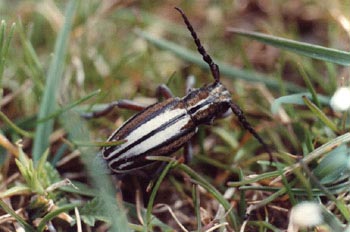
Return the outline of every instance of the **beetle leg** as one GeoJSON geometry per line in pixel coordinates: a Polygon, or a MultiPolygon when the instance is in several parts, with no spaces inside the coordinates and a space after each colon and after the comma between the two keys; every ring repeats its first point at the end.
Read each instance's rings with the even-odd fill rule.
{"type": "Polygon", "coordinates": [[[173,98],[174,96],[172,92],[165,84],[162,84],[158,86],[156,92],[157,97],[164,97],[166,99],[173,98]]]}
{"type": "Polygon", "coordinates": [[[184,153],[185,163],[187,164],[192,160],[193,156],[193,149],[191,141],[188,141],[184,146],[184,153]]]}
{"type": "Polygon", "coordinates": [[[124,99],[120,100],[119,100],[117,105],[118,107],[119,108],[132,110],[136,111],[140,111],[144,110],[147,106],[144,105],[140,103],[135,102],[130,100],[124,99]]]}
{"type": "Polygon", "coordinates": [[[87,119],[100,117],[105,115],[112,111],[115,107],[137,111],[141,111],[147,107],[139,103],[134,102],[130,100],[123,99],[121,100],[115,101],[109,104],[105,107],[102,109],[86,113],[81,114],[82,117],[87,119]]]}

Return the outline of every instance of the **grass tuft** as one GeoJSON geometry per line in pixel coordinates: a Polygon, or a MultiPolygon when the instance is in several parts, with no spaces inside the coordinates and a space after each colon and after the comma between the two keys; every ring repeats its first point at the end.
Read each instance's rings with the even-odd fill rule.
{"type": "Polygon", "coordinates": [[[146,158],[168,164],[160,172],[152,175],[152,166],[115,179],[102,157],[101,147],[121,145],[125,140],[106,142],[108,137],[136,112],[115,108],[103,117],[87,119],[88,112],[102,109],[119,99],[130,99],[146,106],[158,101],[156,87],[165,83],[180,98],[186,95],[186,81],[189,76],[195,80],[194,87],[198,88],[213,82],[207,66],[198,53],[186,27],[172,2],[98,1],[36,1],[18,1],[4,1],[0,3],[0,226],[4,231],[24,230],[29,231],[190,231],[350,231],[349,191],[349,159],[350,125],[347,99],[340,99],[341,113],[332,109],[332,96],[340,87],[348,91],[349,81],[348,67],[350,63],[348,17],[350,5],[339,1],[314,1],[300,0],[265,4],[269,1],[217,1],[213,2],[191,1],[178,5],[187,15],[206,50],[220,67],[221,80],[231,93],[233,101],[243,109],[248,120],[261,137],[269,144],[275,159],[271,163],[267,153],[248,131],[243,130],[235,117],[230,116],[214,120],[212,125],[201,125],[192,140],[194,157],[191,162],[184,164],[182,157],[184,149],[165,157],[151,156],[146,158]],[[301,220],[293,214],[301,209],[304,214],[310,209],[301,207],[305,202],[320,216],[319,220],[301,220]]]}

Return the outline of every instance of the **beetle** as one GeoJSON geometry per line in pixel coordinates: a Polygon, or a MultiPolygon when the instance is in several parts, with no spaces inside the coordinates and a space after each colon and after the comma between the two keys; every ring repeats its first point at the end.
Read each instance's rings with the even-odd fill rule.
{"type": "Polygon", "coordinates": [[[94,117],[101,116],[115,107],[130,109],[140,111],[128,120],[108,138],[109,142],[121,140],[125,140],[124,144],[109,146],[102,148],[102,156],[107,162],[108,167],[116,174],[126,174],[145,167],[155,162],[145,158],[148,156],[162,156],[171,154],[185,146],[185,153],[190,154],[190,140],[196,133],[199,125],[206,124],[212,124],[213,120],[222,116],[230,110],[237,116],[241,125],[253,135],[269,154],[271,159],[271,153],[268,146],[258,134],[248,121],[239,106],[232,101],[230,93],[220,81],[220,72],[218,66],[207,53],[188,19],[184,12],[180,8],[174,7],[181,15],[203,59],[209,66],[214,82],[197,89],[190,89],[185,97],[180,98],[173,96],[170,90],[164,85],[159,86],[157,92],[163,96],[165,100],[146,107],[128,100],[120,100],[110,104],[105,109],[91,113],[90,117],[94,117]]]}

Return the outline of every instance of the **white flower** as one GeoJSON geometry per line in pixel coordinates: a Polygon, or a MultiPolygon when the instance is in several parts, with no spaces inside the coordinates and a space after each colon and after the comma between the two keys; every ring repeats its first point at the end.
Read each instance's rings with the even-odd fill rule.
{"type": "Polygon", "coordinates": [[[299,230],[299,228],[303,228],[313,226],[319,225],[323,223],[322,209],[320,205],[318,203],[312,202],[303,202],[293,207],[290,215],[290,219],[288,228],[287,232],[294,232],[299,230]]]}
{"type": "Polygon", "coordinates": [[[336,90],[330,101],[330,105],[334,111],[347,111],[350,107],[350,88],[348,87],[340,87],[340,88],[336,90]]]}

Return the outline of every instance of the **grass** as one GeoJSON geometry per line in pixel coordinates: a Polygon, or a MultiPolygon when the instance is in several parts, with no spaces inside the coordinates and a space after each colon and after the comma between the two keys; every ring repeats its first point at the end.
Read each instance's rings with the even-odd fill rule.
{"type": "Polygon", "coordinates": [[[194,159],[187,165],[181,160],[182,150],[169,157],[148,157],[169,163],[160,175],[151,182],[130,176],[121,181],[115,179],[98,159],[98,150],[111,133],[135,112],[117,109],[103,118],[85,120],[78,115],[92,109],[97,109],[116,99],[134,99],[145,104],[154,103],[156,86],[165,82],[177,96],[184,96],[185,77],[190,74],[196,77],[196,88],[213,81],[207,66],[196,51],[189,33],[170,0],[157,3],[92,1],[87,4],[73,0],[64,2],[34,1],[6,1],[0,4],[0,80],[1,88],[0,178],[0,230],[12,231],[19,227],[32,231],[105,231],[109,228],[113,231],[211,231],[217,228],[221,231],[284,231],[290,226],[289,215],[293,206],[305,201],[320,203],[324,218],[320,226],[296,231],[348,231],[350,218],[348,190],[349,182],[349,127],[348,112],[333,112],[328,102],[337,87],[349,85],[349,32],[345,25],[350,5],[335,1],[312,2],[299,0],[288,3],[280,1],[267,5],[258,1],[245,5],[230,1],[207,3],[192,1],[176,5],[183,8],[208,52],[220,66],[223,82],[232,93],[234,101],[243,108],[250,122],[258,132],[273,147],[275,159],[271,164],[267,154],[250,134],[242,129],[234,116],[214,121],[214,125],[200,127],[194,139],[194,159]]]}

